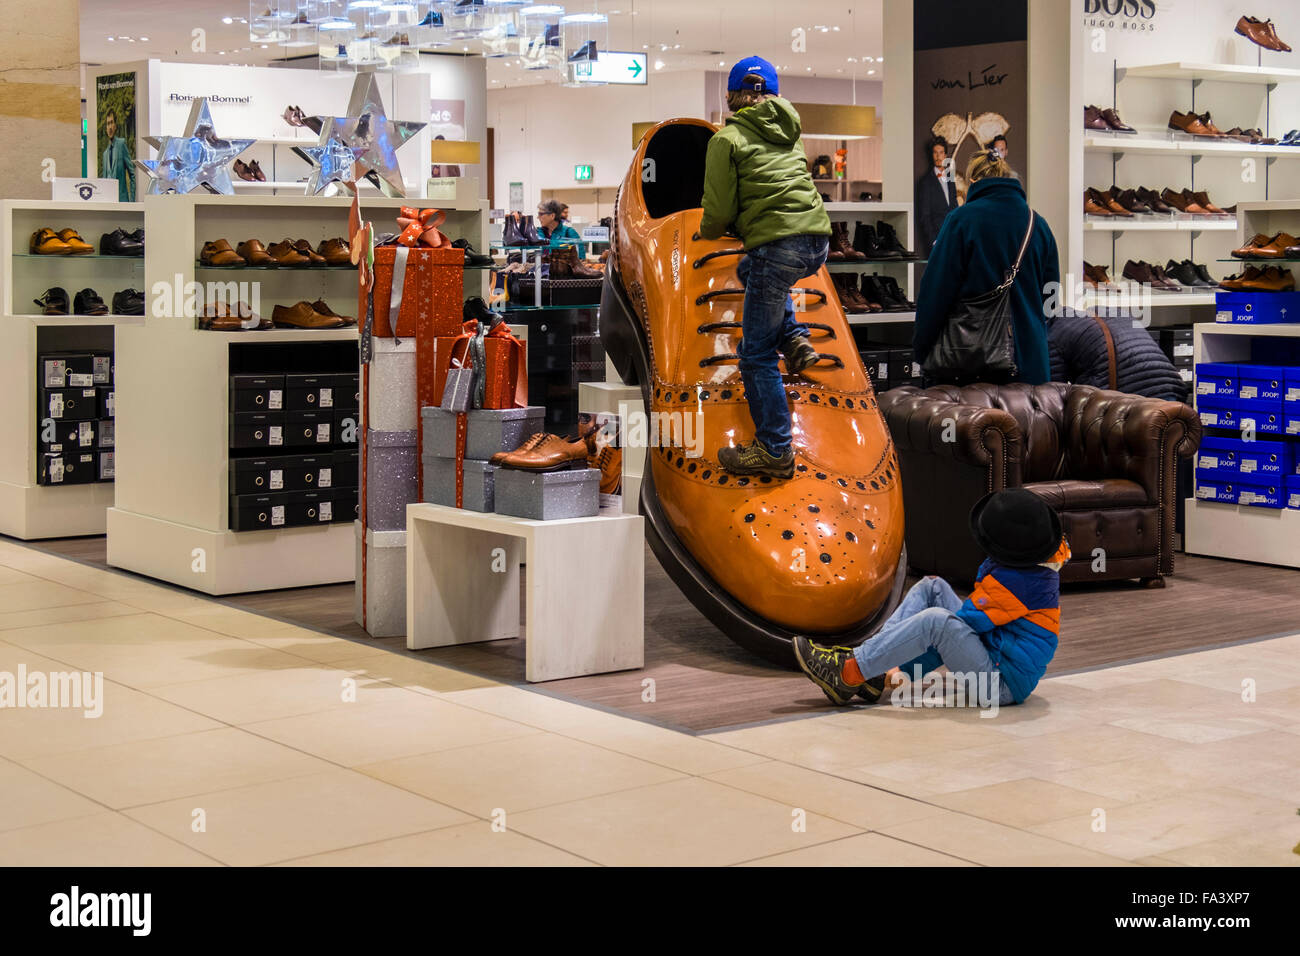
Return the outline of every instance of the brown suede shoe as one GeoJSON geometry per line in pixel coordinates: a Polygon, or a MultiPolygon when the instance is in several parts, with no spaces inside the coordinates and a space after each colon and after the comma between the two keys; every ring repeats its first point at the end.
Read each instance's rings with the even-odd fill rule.
{"type": "Polygon", "coordinates": [[[272,315],[273,324],[277,327],[317,329],[340,328],[345,324],[339,316],[324,315],[316,311],[310,303],[301,301],[293,306],[275,305],[272,315]]]}
{"type": "Polygon", "coordinates": [[[1253,248],[1251,255],[1245,258],[1260,259],[1283,259],[1288,257],[1287,250],[1298,245],[1298,240],[1292,235],[1282,232],[1270,238],[1264,243],[1253,248]]]}
{"type": "Polygon", "coordinates": [[[1090,215],[1102,217],[1113,217],[1113,214],[1108,207],[1108,205],[1097,193],[1096,189],[1089,189],[1085,191],[1084,211],[1086,215],[1090,215]]]}
{"type": "Polygon", "coordinates": [[[223,238],[215,241],[204,243],[200,255],[200,262],[203,266],[224,268],[243,266],[247,265],[247,261],[233,250],[228,241],[223,238]]]}
{"type": "Polygon", "coordinates": [[[1196,204],[1212,215],[1226,215],[1226,211],[1214,205],[1209,199],[1206,191],[1199,191],[1191,194],[1196,204]]]}
{"type": "Polygon", "coordinates": [[[277,267],[278,263],[268,252],[260,240],[250,239],[239,244],[236,250],[237,254],[244,259],[250,266],[267,267],[277,267]]]}

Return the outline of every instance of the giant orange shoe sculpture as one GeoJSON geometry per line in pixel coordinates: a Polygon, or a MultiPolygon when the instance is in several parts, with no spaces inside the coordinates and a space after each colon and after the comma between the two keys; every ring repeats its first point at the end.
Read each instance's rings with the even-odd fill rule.
{"type": "Polygon", "coordinates": [[[795,377],[786,376],[797,470],[791,480],[728,475],[718,464],[718,449],[753,440],[753,428],[737,364],[743,294],[735,269],[742,254],[739,241],[699,239],[706,147],[715,127],[701,120],[682,119],[663,122],[645,134],[618,194],[610,258],[602,298],[600,322],[603,345],[625,383],[640,385],[651,420],[667,424],[677,415],[691,416],[703,432],[693,448],[652,446],[639,500],[652,549],[681,591],[734,641],[767,659],[793,666],[792,636],[813,634],[820,643],[856,645],[873,633],[900,600],[905,575],[903,504],[896,453],[826,267],[795,288],[822,361],[795,377]]]}

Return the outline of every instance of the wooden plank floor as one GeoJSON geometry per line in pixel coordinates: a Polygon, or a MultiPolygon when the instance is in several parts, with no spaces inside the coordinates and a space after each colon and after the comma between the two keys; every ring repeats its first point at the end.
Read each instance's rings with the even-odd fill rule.
{"type": "MultiPolygon", "coordinates": [[[[1062,639],[1048,675],[1300,631],[1300,572],[1276,567],[1179,555],[1176,574],[1165,589],[1148,590],[1127,583],[1067,588],[1062,597],[1062,639]]],[[[686,601],[646,550],[646,666],[643,670],[530,685],[543,691],[675,728],[699,732],[823,710],[825,702],[821,692],[801,676],[761,662],[729,641],[686,601]],[[655,679],[655,701],[642,701],[644,678],[655,679]]],[[[524,683],[524,648],[521,639],[407,653],[402,639],[372,640],[352,621],[353,587],[348,584],[227,596],[222,602],[314,629],[509,683],[524,683]]],[[[33,542],[31,546],[99,566],[105,566],[103,537],[33,542]]]]}

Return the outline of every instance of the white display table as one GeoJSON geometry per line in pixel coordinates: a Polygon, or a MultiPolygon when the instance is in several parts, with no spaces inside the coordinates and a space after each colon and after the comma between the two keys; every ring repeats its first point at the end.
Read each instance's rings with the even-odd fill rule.
{"type": "Polygon", "coordinates": [[[644,526],[639,514],[543,521],[476,512],[430,504],[412,504],[407,506],[407,647],[419,649],[519,637],[520,564],[527,564],[526,625],[526,680],[536,682],[637,668],[644,665],[644,526]]]}

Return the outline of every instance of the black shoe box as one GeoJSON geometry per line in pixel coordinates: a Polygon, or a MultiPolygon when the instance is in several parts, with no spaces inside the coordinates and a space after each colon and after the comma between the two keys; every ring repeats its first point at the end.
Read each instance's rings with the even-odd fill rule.
{"type": "Polygon", "coordinates": [[[285,376],[286,400],[286,409],[290,411],[353,409],[359,408],[359,375],[350,373],[333,374],[290,374],[285,376]]]}
{"type": "Polygon", "coordinates": [[[232,495],[230,499],[229,514],[229,526],[232,531],[241,532],[287,527],[288,500],[290,495],[285,493],[262,495],[232,495]]]}
{"type": "Polygon", "coordinates": [[[1149,333],[1158,343],[1161,349],[1174,363],[1176,367],[1191,367],[1193,358],[1194,338],[1192,326],[1177,326],[1157,329],[1148,329],[1149,333]]]}
{"type": "Polygon", "coordinates": [[[66,485],[94,483],[97,479],[97,453],[93,450],[78,452],[66,452],[62,454],[44,454],[38,457],[38,472],[37,481],[39,485],[66,485]]]}
{"type": "Polygon", "coordinates": [[[84,352],[52,352],[41,354],[38,360],[41,387],[54,389],[61,388],[85,388],[100,384],[96,378],[96,370],[100,369],[102,374],[111,375],[111,359],[105,364],[102,360],[106,357],[84,352]]]}
{"type": "Polygon", "coordinates": [[[97,393],[98,413],[96,417],[103,419],[115,419],[115,391],[114,386],[96,386],[97,393]]]}
{"type": "Polygon", "coordinates": [[[890,388],[897,388],[903,386],[920,384],[920,373],[919,366],[914,363],[914,351],[909,348],[899,348],[891,350],[890,373],[890,388]]]}
{"type": "Polygon", "coordinates": [[[340,487],[333,490],[333,522],[352,522],[360,518],[358,489],[354,487],[340,487]]]}
{"type": "Polygon", "coordinates": [[[111,482],[115,480],[115,451],[97,451],[98,465],[97,480],[103,482],[111,482]]]}
{"type": "Polygon", "coordinates": [[[339,446],[358,445],[358,438],[360,410],[355,409],[339,409],[334,412],[334,443],[339,446]]]}
{"type": "Polygon", "coordinates": [[[101,449],[110,449],[115,447],[115,420],[109,419],[103,419],[96,422],[97,447],[101,449]]]}
{"type": "Polygon", "coordinates": [[[92,450],[97,447],[98,422],[91,420],[53,422],[41,428],[40,455],[60,455],[92,450]],[[52,434],[52,439],[47,441],[44,436],[52,434]]]}
{"type": "Polygon", "coordinates": [[[313,411],[288,411],[285,416],[285,446],[292,448],[327,448],[333,444],[335,435],[334,412],[329,409],[313,411]]]}
{"type": "Polygon", "coordinates": [[[305,491],[332,487],[334,480],[334,455],[292,455],[262,458],[244,458],[230,460],[230,490],[233,495],[260,494],[305,491]]]}
{"type": "Polygon", "coordinates": [[[99,412],[98,391],[94,386],[86,388],[40,388],[40,406],[38,413],[42,419],[47,417],[59,421],[73,421],[92,420],[103,417],[99,412]]]}
{"type": "Polygon", "coordinates": [[[237,374],[230,377],[230,411],[235,412],[271,412],[284,410],[285,375],[257,375],[237,374]]]}
{"type": "Polygon", "coordinates": [[[286,524],[295,527],[331,523],[334,519],[334,493],[330,490],[323,491],[302,491],[288,494],[286,506],[286,524]]]}
{"type": "Polygon", "coordinates": [[[888,349],[868,349],[859,352],[862,361],[867,371],[874,389],[878,392],[887,390],[890,372],[890,354],[888,349]]]}
{"type": "Polygon", "coordinates": [[[359,450],[337,450],[332,454],[333,462],[333,484],[335,488],[358,488],[360,484],[359,466],[359,450]]]}
{"type": "Polygon", "coordinates": [[[235,450],[270,448],[280,448],[286,445],[286,424],[284,412],[265,413],[241,412],[230,415],[230,448],[235,450]]]}

